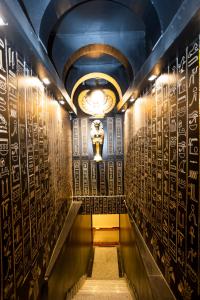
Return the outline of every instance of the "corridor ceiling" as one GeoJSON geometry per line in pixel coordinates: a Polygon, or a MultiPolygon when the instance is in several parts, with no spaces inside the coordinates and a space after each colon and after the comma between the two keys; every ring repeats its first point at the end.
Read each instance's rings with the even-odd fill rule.
{"type": "Polygon", "coordinates": [[[59,76],[63,81],[67,90],[70,95],[75,84],[80,78],[89,73],[98,72],[104,73],[113,77],[119,84],[123,93],[127,90],[143,63],[151,52],[153,47],[161,35],[167,27],[183,1],[184,0],[92,0],[88,1],[84,0],[18,0],[34,30],[37,35],[46,49],[49,56],[56,69],[59,76]]]}

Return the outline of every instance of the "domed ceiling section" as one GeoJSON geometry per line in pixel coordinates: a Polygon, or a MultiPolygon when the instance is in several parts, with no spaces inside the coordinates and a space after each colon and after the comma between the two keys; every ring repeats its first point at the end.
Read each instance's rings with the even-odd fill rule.
{"type": "Polygon", "coordinates": [[[118,81],[120,77],[120,84],[123,94],[127,89],[131,79],[130,75],[127,71],[126,67],[115,58],[113,56],[105,54],[102,54],[97,57],[83,56],[74,63],[68,71],[68,72],[65,78],[65,83],[67,90],[70,94],[77,80],[77,78],[80,78],[86,74],[94,72],[98,72],[105,73],[113,77],[114,79],[118,81]]]}
{"type": "MultiPolygon", "coordinates": [[[[84,3],[78,6],[63,17],[59,25],[56,30],[55,36],[51,39],[52,47],[52,58],[59,74],[62,75],[63,67],[68,59],[73,55],[73,53],[87,45],[93,45],[97,44],[102,45],[108,45],[117,50],[129,61],[133,70],[137,70],[145,58],[145,28],[143,22],[127,8],[119,4],[108,1],[97,0],[84,3]],[[57,54],[59,50],[59,57],[57,54]]],[[[97,65],[95,59],[91,61],[90,65],[84,64],[85,74],[91,72],[91,66],[94,73],[100,67],[106,73],[111,73],[110,64],[114,68],[119,82],[120,82],[123,77],[123,73],[118,76],[120,66],[118,60],[114,67],[114,61],[110,55],[110,63],[108,57],[105,64],[104,59],[99,58],[99,62],[97,65]]],[[[83,63],[81,67],[83,69],[83,63]]]]}
{"type": "Polygon", "coordinates": [[[93,72],[100,72],[105,73],[113,77],[120,84],[123,94],[133,80],[134,76],[138,71],[142,65],[158,39],[169,24],[183,0],[116,0],[44,0],[39,2],[34,0],[18,0],[31,23],[35,31],[48,53],[60,77],[66,84],[66,88],[69,94],[72,90],[74,85],[78,79],[86,74],[93,72]],[[94,48],[98,45],[106,48],[98,52],[86,51],[84,50],[94,48]],[[112,50],[108,52],[109,46],[112,50]],[[126,58],[126,63],[122,58],[126,58]]]}

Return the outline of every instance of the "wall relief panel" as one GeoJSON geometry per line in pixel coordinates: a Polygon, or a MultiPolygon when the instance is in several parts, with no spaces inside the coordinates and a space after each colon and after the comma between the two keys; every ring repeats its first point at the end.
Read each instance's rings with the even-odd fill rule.
{"type": "Polygon", "coordinates": [[[73,174],[74,194],[75,200],[79,195],[83,201],[83,207],[82,209],[83,213],[106,213],[104,212],[115,213],[123,211],[125,209],[121,201],[113,200],[116,195],[124,195],[124,176],[123,153],[123,116],[118,115],[115,117],[108,117],[101,120],[104,129],[103,160],[98,162],[93,160],[94,157],[91,138],[89,138],[91,127],[93,120],[88,118],[77,118],[72,120],[73,144],[73,174]],[[80,154],[80,149],[82,149],[80,154]]]}
{"type": "Polygon", "coordinates": [[[45,88],[29,65],[24,59],[23,54],[18,52],[2,33],[0,37],[0,203],[1,207],[0,214],[0,253],[1,287],[0,291],[1,299],[32,299],[39,295],[39,290],[49,259],[65,218],[72,193],[71,127],[68,114],[61,107],[50,92],[45,88]]]}
{"type": "Polygon", "coordinates": [[[199,172],[199,80],[199,37],[193,42],[180,52],[164,70],[151,87],[130,107],[125,116],[126,123],[125,128],[125,193],[128,206],[150,250],[162,272],[173,291],[177,299],[191,300],[200,298],[200,233],[199,172]]]}

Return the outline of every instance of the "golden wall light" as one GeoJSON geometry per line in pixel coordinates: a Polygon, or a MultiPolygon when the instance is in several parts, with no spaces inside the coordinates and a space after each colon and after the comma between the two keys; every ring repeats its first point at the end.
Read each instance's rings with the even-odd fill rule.
{"type": "Polygon", "coordinates": [[[64,100],[60,100],[59,102],[62,106],[63,104],[64,106],[65,102],[64,100]]]}
{"type": "Polygon", "coordinates": [[[46,77],[45,76],[42,80],[45,85],[49,85],[50,84],[50,80],[46,77]]]}
{"type": "Polygon", "coordinates": [[[147,79],[150,81],[154,81],[157,77],[157,75],[153,74],[147,79]]]}
{"type": "Polygon", "coordinates": [[[0,14],[0,26],[7,26],[8,24],[0,14]]]}
{"type": "Polygon", "coordinates": [[[132,96],[129,101],[132,103],[136,100],[133,96],[132,96]]]}

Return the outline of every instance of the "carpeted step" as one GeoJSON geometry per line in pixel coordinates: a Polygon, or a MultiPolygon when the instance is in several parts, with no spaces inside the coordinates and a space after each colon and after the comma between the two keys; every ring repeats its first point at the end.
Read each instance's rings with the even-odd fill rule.
{"type": "Polygon", "coordinates": [[[129,289],[125,280],[126,279],[110,280],[97,280],[89,279],[85,281],[85,282],[73,299],[76,300],[88,300],[92,299],[96,300],[101,299],[114,300],[129,300],[133,299],[131,296],[129,289]]]}

